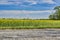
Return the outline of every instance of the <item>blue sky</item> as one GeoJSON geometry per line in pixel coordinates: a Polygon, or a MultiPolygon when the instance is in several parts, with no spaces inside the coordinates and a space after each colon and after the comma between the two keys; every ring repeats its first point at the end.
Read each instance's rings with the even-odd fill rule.
{"type": "Polygon", "coordinates": [[[49,15],[53,13],[51,12],[54,12],[54,10],[53,10],[55,6],[59,6],[60,4],[60,0],[0,0],[0,17],[14,18],[35,18],[33,19],[40,18],[48,18],[49,15]]]}

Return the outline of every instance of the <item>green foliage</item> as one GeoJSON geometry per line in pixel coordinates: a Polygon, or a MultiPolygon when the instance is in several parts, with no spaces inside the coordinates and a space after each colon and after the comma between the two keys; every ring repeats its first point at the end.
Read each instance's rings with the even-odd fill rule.
{"type": "Polygon", "coordinates": [[[56,11],[56,12],[48,17],[51,19],[55,19],[53,20],[57,19],[60,20],[60,6],[58,6],[54,8],[56,11]]]}

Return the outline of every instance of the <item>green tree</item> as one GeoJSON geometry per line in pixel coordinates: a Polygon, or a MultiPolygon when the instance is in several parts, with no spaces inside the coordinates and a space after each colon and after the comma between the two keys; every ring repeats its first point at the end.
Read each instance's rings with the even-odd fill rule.
{"type": "Polygon", "coordinates": [[[55,13],[54,13],[48,17],[51,19],[60,19],[60,6],[57,6],[53,9],[56,10],[55,13]]]}

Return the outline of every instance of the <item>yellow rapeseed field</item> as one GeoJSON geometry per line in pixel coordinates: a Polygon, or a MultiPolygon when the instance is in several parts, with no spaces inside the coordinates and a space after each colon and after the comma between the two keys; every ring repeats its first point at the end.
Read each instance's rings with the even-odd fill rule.
{"type": "Polygon", "coordinates": [[[11,20],[7,19],[0,19],[0,29],[34,29],[38,28],[36,29],[45,28],[60,28],[60,20],[29,20],[25,19],[27,20],[19,19],[9,19],[11,20]]]}

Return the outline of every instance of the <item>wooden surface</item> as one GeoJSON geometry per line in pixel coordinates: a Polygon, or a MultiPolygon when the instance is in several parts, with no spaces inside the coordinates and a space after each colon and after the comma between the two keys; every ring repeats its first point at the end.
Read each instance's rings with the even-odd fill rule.
{"type": "Polygon", "coordinates": [[[60,40],[60,29],[28,29],[30,30],[26,29],[27,30],[23,29],[21,30],[0,30],[0,40],[60,40]]]}

